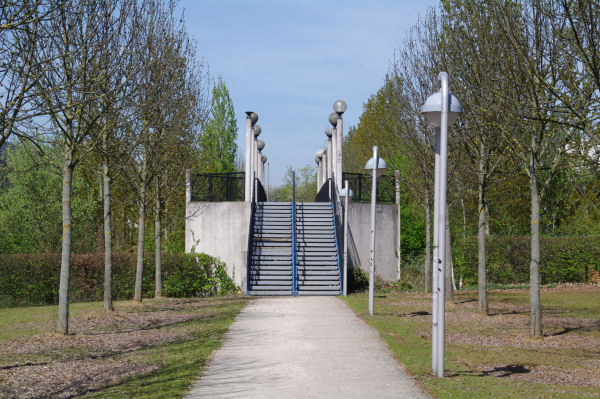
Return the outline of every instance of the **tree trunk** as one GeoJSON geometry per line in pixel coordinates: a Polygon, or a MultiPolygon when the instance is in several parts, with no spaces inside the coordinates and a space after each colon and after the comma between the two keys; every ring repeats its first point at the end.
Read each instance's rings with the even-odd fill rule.
{"type": "Polygon", "coordinates": [[[145,183],[142,182],[140,192],[140,202],[139,209],[138,230],[137,257],[135,288],[134,295],[134,300],[141,302],[142,300],[142,285],[144,261],[144,249],[145,227],[145,217],[146,211],[145,207],[146,193],[145,183]]]}
{"type": "Polygon", "coordinates": [[[486,229],[487,225],[486,198],[486,181],[483,161],[480,156],[479,169],[479,179],[478,189],[479,193],[478,198],[478,212],[479,216],[478,225],[478,312],[483,315],[488,315],[487,281],[486,256],[486,229]]]}
{"type": "Polygon", "coordinates": [[[155,294],[155,298],[161,297],[163,292],[162,285],[162,275],[161,238],[161,218],[160,213],[161,209],[158,188],[157,186],[157,192],[155,200],[155,238],[155,294]]]}
{"type": "Polygon", "coordinates": [[[71,258],[71,238],[72,234],[71,217],[71,202],[72,180],[74,167],[72,150],[66,147],[63,171],[62,194],[62,225],[63,229],[61,263],[59,289],[58,323],[57,328],[59,333],[68,335],[69,309],[69,289],[71,258]]]}
{"type": "Polygon", "coordinates": [[[397,241],[396,245],[397,249],[397,279],[400,280],[401,278],[401,208],[400,185],[400,179],[399,172],[397,169],[395,172],[395,197],[397,208],[397,241]]]}
{"type": "Polygon", "coordinates": [[[432,291],[432,281],[431,250],[431,215],[430,196],[429,189],[426,189],[425,194],[425,215],[426,219],[425,242],[425,289],[428,293],[432,291]]]}
{"type": "Polygon", "coordinates": [[[540,220],[540,199],[537,180],[537,166],[532,155],[530,162],[530,182],[531,204],[531,249],[530,272],[530,332],[531,336],[542,337],[542,317],[540,295],[540,232],[539,228],[540,220]]]}
{"type": "MultiPolygon", "coordinates": [[[[104,227],[104,289],[103,306],[105,311],[112,311],[114,310],[112,302],[112,234],[111,211],[111,181],[109,173],[109,167],[108,162],[105,158],[103,165],[103,205],[104,227]]],[[[106,152],[106,139],[104,139],[104,149],[106,152]]]]}
{"type": "Polygon", "coordinates": [[[453,269],[452,250],[450,230],[449,217],[449,208],[450,207],[446,206],[446,232],[445,230],[446,238],[446,243],[445,276],[445,299],[448,301],[454,301],[453,294],[454,288],[453,277],[453,269]]]}

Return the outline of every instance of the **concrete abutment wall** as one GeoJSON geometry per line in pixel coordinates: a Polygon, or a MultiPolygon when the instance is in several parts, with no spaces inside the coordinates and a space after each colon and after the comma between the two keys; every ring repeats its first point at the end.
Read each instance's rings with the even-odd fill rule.
{"type": "MultiPolygon", "coordinates": [[[[220,259],[227,264],[227,272],[242,289],[242,293],[246,291],[247,271],[247,256],[251,203],[239,201],[235,202],[189,202],[186,207],[186,223],[185,246],[186,252],[202,252],[220,259]]],[[[396,281],[398,276],[396,240],[397,212],[395,204],[376,204],[376,275],[387,281],[396,281]]],[[[349,221],[348,260],[349,268],[360,268],[368,274],[370,247],[370,203],[351,202],[348,213],[349,221]]]]}

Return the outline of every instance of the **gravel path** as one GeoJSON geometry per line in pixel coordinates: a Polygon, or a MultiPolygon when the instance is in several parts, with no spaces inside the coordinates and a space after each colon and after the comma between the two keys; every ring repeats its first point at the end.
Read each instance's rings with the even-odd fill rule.
{"type": "Polygon", "coordinates": [[[399,365],[377,332],[357,317],[347,305],[337,297],[275,297],[271,298],[260,298],[250,302],[233,323],[222,347],[217,351],[201,377],[194,385],[187,398],[415,398],[429,398],[406,373],[403,367],[399,365]]]}

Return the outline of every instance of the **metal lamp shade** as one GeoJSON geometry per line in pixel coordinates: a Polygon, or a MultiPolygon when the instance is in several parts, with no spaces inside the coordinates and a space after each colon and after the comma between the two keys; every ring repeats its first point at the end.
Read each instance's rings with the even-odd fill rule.
{"type": "Polygon", "coordinates": [[[346,110],[347,108],[347,104],[342,100],[338,100],[333,104],[333,108],[336,114],[337,113],[339,115],[343,114],[346,110]]]}
{"type": "Polygon", "coordinates": [[[337,114],[334,112],[332,112],[329,116],[329,121],[333,127],[337,125],[338,114],[337,114]]]}
{"type": "Polygon", "coordinates": [[[260,140],[258,140],[257,143],[257,147],[259,151],[262,151],[264,149],[265,145],[264,141],[260,140]]]}
{"type": "MultiPolygon", "coordinates": [[[[378,177],[380,177],[384,173],[387,168],[387,165],[385,161],[380,157],[378,157],[378,161],[376,167],[377,178],[378,177]]],[[[369,159],[365,166],[365,170],[370,174],[372,174],[374,163],[373,158],[369,159]]]]}
{"type": "MultiPolygon", "coordinates": [[[[421,112],[425,117],[429,124],[434,127],[440,127],[442,107],[442,98],[441,91],[438,91],[427,98],[424,104],[421,108],[421,112]]],[[[463,112],[463,108],[456,97],[455,97],[450,93],[448,93],[449,108],[448,109],[448,124],[450,125],[455,122],[459,114],[463,112]]]]}
{"type": "Polygon", "coordinates": [[[261,134],[262,129],[259,125],[255,125],[253,126],[254,136],[257,137],[261,134]]]}
{"type": "Polygon", "coordinates": [[[348,193],[346,193],[346,188],[343,188],[343,189],[339,191],[338,196],[343,198],[347,196],[350,198],[351,196],[352,198],[354,194],[352,190],[350,189],[348,189],[348,193]]]}

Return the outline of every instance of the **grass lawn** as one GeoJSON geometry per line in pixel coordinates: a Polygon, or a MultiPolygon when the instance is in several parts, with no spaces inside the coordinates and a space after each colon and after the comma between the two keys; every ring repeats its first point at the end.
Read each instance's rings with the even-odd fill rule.
{"type": "Polygon", "coordinates": [[[425,389],[436,398],[575,398],[600,397],[600,286],[565,286],[542,290],[544,338],[536,339],[528,337],[529,295],[528,290],[492,290],[489,294],[490,316],[480,316],[476,313],[477,291],[456,292],[455,303],[446,304],[446,379],[431,377],[431,295],[420,293],[375,293],[375,316],[368,316],[367,294],[352,294],[346,300],[349,306],[380,333],[395,355],[420,382],[425,389]]]}
{"type": "Polygon", "coordinates": [[[181,397],[200,374],[211,353],[220,346],[225,333],[235,317],[247,302],[248,298],[235,296],[194,299],[147,299],[141,304],[125,301],[115,303],[115,313],[102,312],[102,303],[76,303],[71,305],[71,335],[65,336],[55,333],[57,306],[43,306],[0,309],[0,354],[0,397],[18,398],[82,396],[92,398],[164,398],[181,397]]]}

